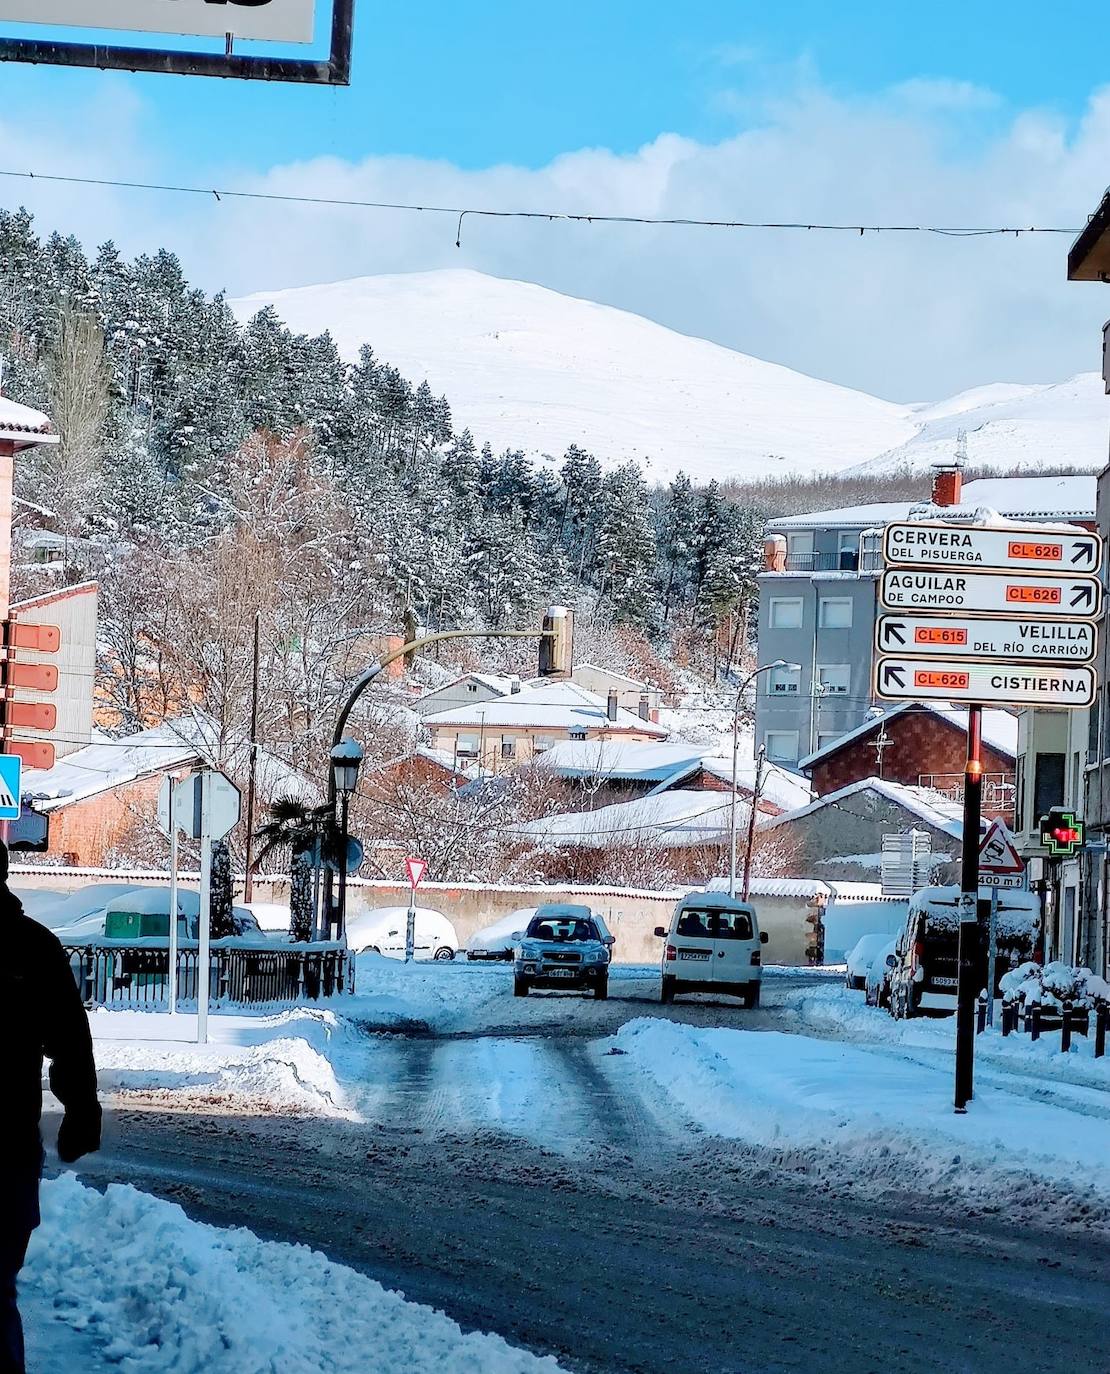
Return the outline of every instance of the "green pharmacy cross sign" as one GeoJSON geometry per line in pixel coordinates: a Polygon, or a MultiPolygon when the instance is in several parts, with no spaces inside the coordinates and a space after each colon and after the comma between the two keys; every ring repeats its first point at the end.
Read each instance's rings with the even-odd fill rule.
{"type": "Polygon", "coordinates": [[[1074,812],[1060,808],[1053,808],[1046,816],[1042,817],[1040,840],[1043,847],[1047,849],[1052,858],[1072,857],[1083,846],[1085,837],[1085,826],[1083,821],[1076,816],[1074,812]]]}

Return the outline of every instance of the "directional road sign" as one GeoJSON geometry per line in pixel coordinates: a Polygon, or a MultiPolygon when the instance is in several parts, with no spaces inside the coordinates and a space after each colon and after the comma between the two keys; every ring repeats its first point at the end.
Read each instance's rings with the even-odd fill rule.
{"type": "Polygon", "coordinates": [[[1102,605],[1102,588],[1098,577],[1086,576],[1065,578],[1033,574],[974,573],[897,569],[887,569],[880,582],[880,603],[884,609],[898,611],[945,611],[969,614],[1022,614],[1027,616],[1064,619],[1097,618],[1102,605]]]}
{"type": "Polygon", "coordinates": [[[980,843],[979,856],[979,874],[1019,875],[1024,872],[1025,865],[1017,850],[1012,836],[1003,820],[995,819],[988,828],[980,843]]]}
{"type": "Polygon", "coordinates": [[[939,656],[926,659],[887,656],[875,660],[875,692],[880,697],[899,700],[943,699],[958,703],[1013,705],[1050,705],[1056,708],[1081,708],[1090,706],[1095,697],[1095,673],[1091,667],[1054,664],[1029,666],[969,661],[956,662],[939,656]]]}
{"type": "Polygon", "coordinates": [[[1057,660],[1083,664],[1094,660],[1097,646],[1096,626],[1089,621],[1071,621],[1004,618],[981,618],[966,616],[885,614],[877,619],[876,648],[880,654],[917,655],[942,655],[947,658],[1002,659],[1020,663],[1057,660]]]}
{"type": "Polygon", "coordinates": [[[888,564],[975,570],[1018,570],[1045,573],[1096,573],[1101,566],[1102,542],[1099,535],[1081,530],[1055,530],[1050,527],[988,527],[912,521],[888,524],[884,537],[884,557],[888,564]]]}
{"type": "Polygon", "coordinates": [[[21,813],[21,800],[22,760],[18,755],[8,754],[0,754],[0,820],[14,820],[19,818],[21,813]]]}

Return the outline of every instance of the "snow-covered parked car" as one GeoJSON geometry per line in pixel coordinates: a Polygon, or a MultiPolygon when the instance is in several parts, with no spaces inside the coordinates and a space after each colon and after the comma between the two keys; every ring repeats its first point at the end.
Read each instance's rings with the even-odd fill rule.
{"type": "MultiPolygon", "coordinates": [[[[348,918],[347,926],[347,945],[356,953],[374,952],[393,959],[405,959],[408,909],[404,907],[375,908],[348,918]]],[[[432,909],[416,908],[414,927],[414,958],[420,960],[451,961],[460,948],[454,927],[445,915],[432,909]]]]}
{"type": "Polygon", "coordinates": [[[598,1000],[608,996],[609,967],[614,938],[608,931],[603,920],[586,905],[555,903],[540,906],[520,936],[514,951],[514,996],[526,996],[532,988],[591,990],[598,1000]]]}
{"type": "Polygon", "coordinates": [[[518,908],[502,919],[476,932],[467,942],[466,951],[468,960],[475,961],[481,960],[512,961],[514,947],[520,936],[536,913],[537,907],[518,908]]]}
{"type": "MultiPolygon", "coordinates": [[[[896,1017],[955,1012],[957,1006],[960,890],[956,885],[923,888],[911,899],[906,923],[898,938],[890,981],[890,1012],[896,1017]]],[[[1033,961],[1040,942],[1040,902],[1035,894],[1019,890],[1000,890],[996,917],[997,951],[994,997],[1001,996],[1000,980],[1020,964],[1033,961]]],[[[975,990],[986,987],[991,900],[980,895],[977,913],[979,933],[975,990]]]]}
{"type": "Polygon", "coordinates": [[[876,957],[891,941],[890,935],[885,933],[863,935],[848,954],[846,961],[846,986],[851,990],[865,990],[869,971],[876,957]]]}
{"type": "Polygon", "coordinates": [[[865,1001],[867,1005],[882,1008],[889,1008],[890,984],[893,970],[897,963],[895,952],[897,944],[896,939],[889,939],[876,954],[869,966],[864,980],[865,1001]]]}

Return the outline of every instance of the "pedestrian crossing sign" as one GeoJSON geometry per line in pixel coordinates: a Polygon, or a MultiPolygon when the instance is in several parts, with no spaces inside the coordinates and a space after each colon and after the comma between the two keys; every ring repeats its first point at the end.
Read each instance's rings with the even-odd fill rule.
{"type": "Polygon", "coordinates": [[[21,813],[21,780],[22,760],[19,755],[7,754],[0,754],[0,819],[5,820],[19,819],[21,813]]]}

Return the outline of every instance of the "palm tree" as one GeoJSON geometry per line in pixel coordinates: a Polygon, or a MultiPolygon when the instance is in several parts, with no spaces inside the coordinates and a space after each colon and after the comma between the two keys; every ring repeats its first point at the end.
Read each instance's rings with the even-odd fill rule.
{"type": "Polygon", "coordinates": [[[262,845],[255,862],[260,862],[276,850],[288,848],[290,852],[290,932],[293,942],[307,942],[313,939],[315,908],[313,874],[316,864],[316,850],[319,842],[324,857],[339,851],[339,836],[334,811],[328,806],[310,807],[296,797],[286,796],[274,801],[270,807],[270,820],[258,828],[255,837],[262,845]]]}

